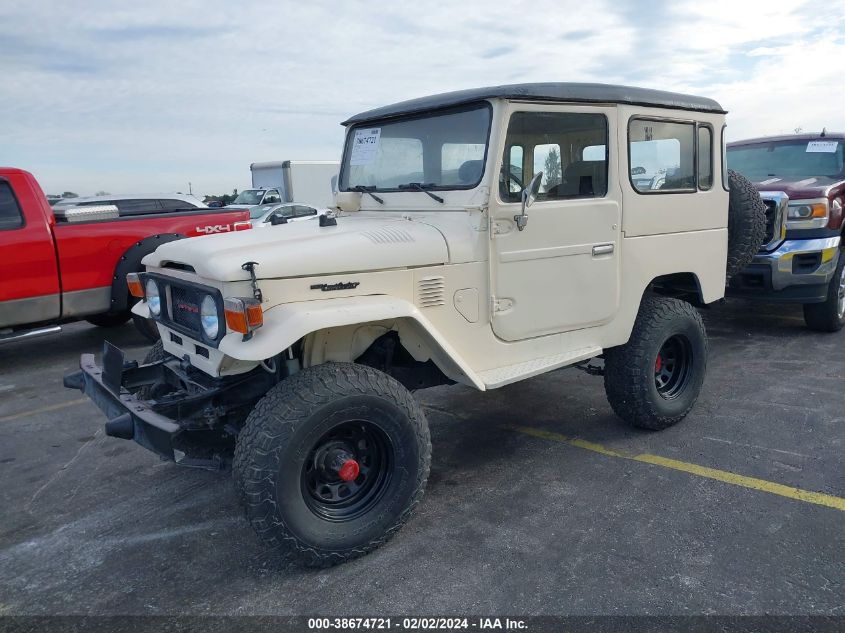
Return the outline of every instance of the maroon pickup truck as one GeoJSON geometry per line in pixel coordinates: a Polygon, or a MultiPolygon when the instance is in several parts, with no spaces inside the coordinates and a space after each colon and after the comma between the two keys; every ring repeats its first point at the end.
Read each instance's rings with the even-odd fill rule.
{"type": "Polygon", "coordinates": [[[845,235],[843,231],[843,206],[845,202],[845,133],[823,133],[819,134],[803,134],[750,139],[730,143],[727,148],[727,165],[752,180],[760,191],[767,208],[767,233],[764,246],[749,266],[731,279],[727,293],[768,301],[803,303],[805,323],[815,331],[834,332],[845,327],[845,235]]]}
{"type": "MultiPolygon", "coordinates": [[[[141,259],[164,243],[183,238],[251,228],[248,211],[204,208],[166,209],[150,200],[150,210],[136,209],[126,213],[112,205],[78,206],[54,212],[33,175],[20,169],[0,167],[0,343],[60,331],[60,323],[81,319],[103,327],[125,324],[132,316],[130,311],[132,300],[127,289],[126,274],[143,270],[141,259]]],[[[152,338],[157,337],[157,330],[144,320],[137,319],[136,324],[141,332],[152,338]]]]}

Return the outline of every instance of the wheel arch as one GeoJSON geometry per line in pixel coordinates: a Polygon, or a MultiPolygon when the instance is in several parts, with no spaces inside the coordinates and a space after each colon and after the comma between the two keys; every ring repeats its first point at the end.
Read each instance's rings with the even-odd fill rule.
{"type": "Polygon", "coordinates": [[[431,360],[449,379],[484,390],[484,383],[468,364],[412,303],[403,299],[380,295],[290,303],[274,307],[264,312],[264,324],[249,341],[243,341],[239,334],[229,334],[221,341],[219,350],[236,359],[259,361],[280,354],[296,343],[302,341],[303,367],[315,366],[327,362],[352,362],[367,350],[376,339],[391,331],[397,332],[401,344],[415,360],[422,362],[431,360]]]}
{"type": "Polygon", "coordinates": [[[144,267],[141,262],[145,256],[155,251],[160,245],[185,238],[185,235],[173,233],[164,233],[149,236],[138,241],[128,248],[118,261],[114,271],[112,283],[110,312],[119,312],[130,308],[128,287],[126,277],[128,273],[142,271],[144,267]]]}

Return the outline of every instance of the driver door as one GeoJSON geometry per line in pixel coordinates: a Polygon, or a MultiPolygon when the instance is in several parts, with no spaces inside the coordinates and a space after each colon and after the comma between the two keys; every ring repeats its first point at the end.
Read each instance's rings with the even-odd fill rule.
{"type": "Polygon", "coordinates": [[[619,306],[619,253],[621,230],[621,195],[616,168],[616,111],[614,107],[562,106],[531,104],[512,104],[508,117],[508,128],[501,166],[498,196],[491,200],[491,285],[493,293],[493,330],[499,338],[512,341],[601,325],[612,319],[619,306]],[[513,217],[521,213],[521,193],[534,174],[544,172],[538,198],[527,211],[528,222],[520,231],[513,217]]]}

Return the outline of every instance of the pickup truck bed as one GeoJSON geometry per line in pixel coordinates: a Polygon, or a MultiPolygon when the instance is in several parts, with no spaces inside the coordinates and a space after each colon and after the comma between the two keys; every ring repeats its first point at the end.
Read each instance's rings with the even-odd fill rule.
{"type": "Polygon", "coordinates": [[[131,302],[126,283],[126,273],[142,270],[141,259],[161,244],[183,238],[250,228],[248,212],[206,208],[182,211],[159,211],[116,218],[69,222],[56,217],[35,178],[24,170],[0,167],[0,342],[45,330],[45,326],[87,317],[100,326],[126,322],[130,317],[131,302]]]}

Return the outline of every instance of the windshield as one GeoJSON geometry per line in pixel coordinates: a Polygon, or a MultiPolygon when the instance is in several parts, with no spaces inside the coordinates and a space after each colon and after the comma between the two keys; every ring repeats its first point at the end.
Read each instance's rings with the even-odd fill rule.
{"type": "Polygon", "coordinates": [[[259,204],[264,194],[264,190],[258,190],[250,189],[240,192],[239,194],[235,199],[232,204],[254,205],[259,204]]]}
{"type": "Polygon", "coordinates": [[[843,142],[839,139],[796,140],[790,141],[779,141],[734,147],[727,150],[727,166],[741,173],[753,181],[761,181],[774,177],[791,180],[798,180],[814,177],[837,177],[843,174],[843,142]]]}
{"type": "Polygon", "coordinates": [[[401,185],[419,183],[426,188],[441,189],[464,189],[474,187],[480,182],[484,168],[491,117],[491,107],[486,103],[467,108],[354,127],[349,131],[341,174],[340,189],[349,190],[358,187],[376,188],[376,190],[399,190],[401,185]]]}

